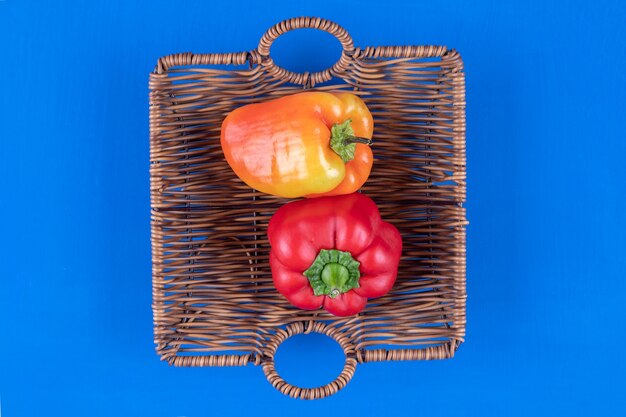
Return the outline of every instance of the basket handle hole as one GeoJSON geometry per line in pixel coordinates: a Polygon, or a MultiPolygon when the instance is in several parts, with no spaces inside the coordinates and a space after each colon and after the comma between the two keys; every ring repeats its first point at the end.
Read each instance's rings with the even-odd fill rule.
{"type": "Polygon", "coordinates": [[[341,57],[342,51],[342,46],[335,36],[327,32],[315,29],[305,28],[284,33],[276,39],[273,44],[271,50],[271,57],[277,65],[295,73],[316,72],[322,71],[333,66],[341,57]]]}
{"type": "Polygon", "coordinates": [[[343,351],[339,344],[329,336],[317,333],[295,335],[282,342],[277,351],[275,358],[277,372],[290,384],[304,388],[311,388],[324,385],[336,378],[342,371],[346,359],[343,351]]]}

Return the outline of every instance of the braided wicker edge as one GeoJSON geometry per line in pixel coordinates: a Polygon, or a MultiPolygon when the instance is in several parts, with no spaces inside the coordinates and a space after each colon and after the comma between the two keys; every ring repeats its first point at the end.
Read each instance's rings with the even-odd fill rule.
{"type": "MultiPolygon", "coordinates": [[[[254,65],[267,63],[259,51],[257,49],[250,51],[245,51],[230,53],[195,54],[191,52],[180,53],[167,55],[159,58],[153,72],[156,74],[162,74],[175,67],[201,65],[254,65]]],[[[437,57],[451,59],[460,56],[456,50],[447,48],[446,46],[426,45],[407,45],[403,46],[378,46],[361,48],[356,47],[349,59],[357,60],[367,58],[408,58],[413,59],[437,57]]],[[[300,83],[294,81],[295,84],[305,84],[300,81],[300,83]]],[[[331,71],[331,68],[325,71],[331,71]]]]}

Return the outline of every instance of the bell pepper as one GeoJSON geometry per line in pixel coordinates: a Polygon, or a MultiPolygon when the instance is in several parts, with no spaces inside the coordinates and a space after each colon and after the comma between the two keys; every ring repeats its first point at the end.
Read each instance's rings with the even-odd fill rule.
{"type": "Polygon", "coordinates": [[[395,281],[402,248],[401,235],[394,226],[382,220],[376,205],[370,198],[360,192],[353,194],[295,201],[285,204],[274,214],[269,223],[268,236],[271,247],[270,264],[275,287],[293,306],[310,310],[322,307],[333,315],[346,316],[357,314],[365,307],[368,298],[380,297],[390,291],[395,281]]]}
{"type": "Polygon", "coordinates": [[[237,176],[252,188],[270,194],[289,198],[347,194],[358,190],[369,176],[373,162],[373,155],[369,146],[373,132],[373,119],[364,102],[358,97],[349,93],[303,92],[260,103],[245,105],[234,110],[224,119],[221,130],[221,144],[226,160],[237,176]]]}

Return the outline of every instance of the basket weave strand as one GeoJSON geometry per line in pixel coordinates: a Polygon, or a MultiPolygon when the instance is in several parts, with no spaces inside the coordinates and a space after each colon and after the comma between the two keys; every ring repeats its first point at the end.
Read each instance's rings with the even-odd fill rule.
{"type": "Polygon", "coordinates": [[[150,78],[150,136],[154,335],[159,355],[174,366],[230,366],[261,365],[270,383],[286,395],[307,399],[321,398],[337,392],[348,383],[358,363],[409,360],[443,359],[452,357],[465,336],[465,208],[465,96],[463,64],[458,52],[442,46],[355,47],[348,33],[337,24],[318,18],[297,18],[278,23],[264,34],[256,50],[222,54],[176,54],[160,58],[150,78]],[[372,112],[375,124],[373,149],[375,157],[372,173],[362,190],[378,204],[382,217],[400,229],[404,248],[396,283],[390,294],[370,301],[364,311],[355,317],[336,318],[322,310],[304,311],[291,306],[272,286],[266,225],[274,212],[287,200],[254,191],[239,180],[226,163],[219,144],[221,121],[231,110],[246,104],[263,101],[314,87],[321,91],[349,91],[362,97],[372,112]],[[280,343],[292,334],[322,332],[337,340],[346,355],[346,367],[334,381],[320,388],[298,388],[286,382],[275,371],[273,357],[280,343]],[[344,47],[340,60],[330,68],[316,73],[294,73],[278,66],[269,55],[272,42],[284,32],[300,28],[317,28],[335,35],[344,47]]]}

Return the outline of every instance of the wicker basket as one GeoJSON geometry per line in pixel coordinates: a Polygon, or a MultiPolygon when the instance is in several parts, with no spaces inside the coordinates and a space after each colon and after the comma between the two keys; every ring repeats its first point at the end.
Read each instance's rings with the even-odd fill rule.
{"type": "Polygon", "coordinates": [[[228,366],[261,365],[270,383],[286,395],[307,399],[321,398],[337,392],[349,382],[358,363],[397,360],[422,360],[451,358],[465,335],[465,208],[465,96],[463,64],[458,52],[439,46],[355,47],[346,30],[334,23],[320,18],[293,18],[275,25],[264,34],[257,49],[247,52],[197,55],[186,53],[162,57],[150,77],[150,134],[154,336],[161,359],[177,366],[228,366]],[[373,113],[375,125],[373,150],[376,157],[371,176],[363,189],[378,205],[384,219],[396,225],[403,237],[404,249],[397,281],[389,295],[371,301],[359,316],[336,318],[323,311],[303,311],[291,306],[273,287],[268,260],[267,224],[275,210],[287,201],[252,190],[237,178],[224,160],[219,141],[221,121],[233,108],[312,88],[325,91],[348,90],[361,96],[373,113]],[[319,332],[336,339],[347,356],[344,369],[333,382],[318,388],[298,388],[284,381],[274,369],[274,355],[280,343],[293,334],[319,332]],[[293,73],[273,63],[269,46],[279,35],[297,28],[317,28],[333,34],[344,46],[340,60],[329,69],[314,73],[293,73]]]}

